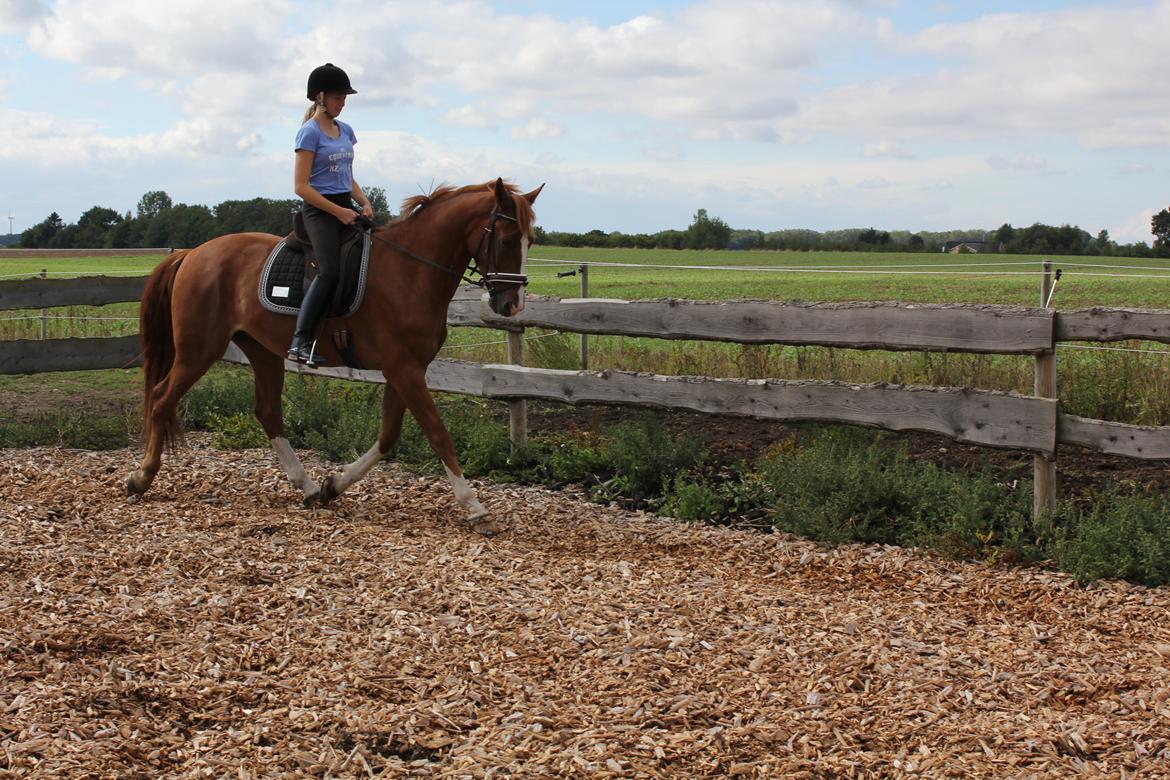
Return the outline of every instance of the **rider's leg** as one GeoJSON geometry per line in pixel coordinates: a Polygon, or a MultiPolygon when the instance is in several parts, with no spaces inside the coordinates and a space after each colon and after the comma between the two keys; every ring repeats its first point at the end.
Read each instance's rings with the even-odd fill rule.
{"type": "Polygon", "coordinates": [[[318,272],[305,294],[298,314],[295,331],[287,359],[307,363],[312,354],[318,323],[330,305],[339,279],[340,263],[340,248],[342,225],[334,216],[311,205],[303,204],[303,210],[305,227],[313,247],[317,262],[318,272]]]}

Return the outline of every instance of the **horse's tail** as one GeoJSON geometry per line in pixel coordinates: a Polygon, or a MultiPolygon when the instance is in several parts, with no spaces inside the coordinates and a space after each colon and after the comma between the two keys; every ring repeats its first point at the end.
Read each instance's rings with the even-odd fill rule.
{"type": "MultiPolygon", "coordinates": [[[[172,253],[159,264],[148,277],[141,301],[140,314],[140,339],[143,352],[144,387],[143,411],[144,421],[144,436],[149,442],[156,424],[153,414],[157,389],[170,373],[175,357],[175,350],[171,306],[174,278],[189,249],[172,253]]],[[[172,449],[181,439],[181,430],[177,414],[173,409],[166,419],[157,421],[166,446],[172,449]]]]}

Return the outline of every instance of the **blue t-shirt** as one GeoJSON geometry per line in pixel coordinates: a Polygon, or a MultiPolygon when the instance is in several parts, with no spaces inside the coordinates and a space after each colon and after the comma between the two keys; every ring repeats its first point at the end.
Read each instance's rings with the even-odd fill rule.
{"type": "Polygon", "coordinates": [[[352,163],[354,155],[353,145],[357,142],[352,128],[343,122],[335,120],[341,132],[335,140],[322,131],[315,117],[302,124],[296,138],[295,150],[306,150],[315,153],[309,183],[317,192],[326,195],[352,192],[352,163]]]}

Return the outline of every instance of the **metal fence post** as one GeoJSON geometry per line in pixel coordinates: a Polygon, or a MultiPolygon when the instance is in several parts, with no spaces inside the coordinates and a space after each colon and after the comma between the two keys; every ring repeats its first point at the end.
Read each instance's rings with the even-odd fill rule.
{"type": "MultiPolygon", "coordinates": [[[[1034,486],[1033,519],[1037,520],[1054,509],[1056,501],[1056,472],[1054,456],[1034,455],[1034,486]]],[[[1055,341],[1050,351],[1036,355],[1034,362],[1034,396],[1046,398],[1055,398],[1057,384],[1055,350],[1055,341]]],[[[1044,261],[1041,282],[1041,307],[1047,308],[1050,301],[1053,282],[1051,261],[1044,261]]]]}

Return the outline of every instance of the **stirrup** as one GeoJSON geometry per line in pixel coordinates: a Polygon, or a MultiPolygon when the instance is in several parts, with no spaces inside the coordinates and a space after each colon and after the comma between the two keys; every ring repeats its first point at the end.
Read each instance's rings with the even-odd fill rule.
{"type": "Polygon", "coordinates": [[[303,363],[309,368],[314,369],[318,367],[317,357],[319,356],[315,353],[316,340],[299,344],[290,348],[286,356],[288,360],[297,363],[303,363]]]}

